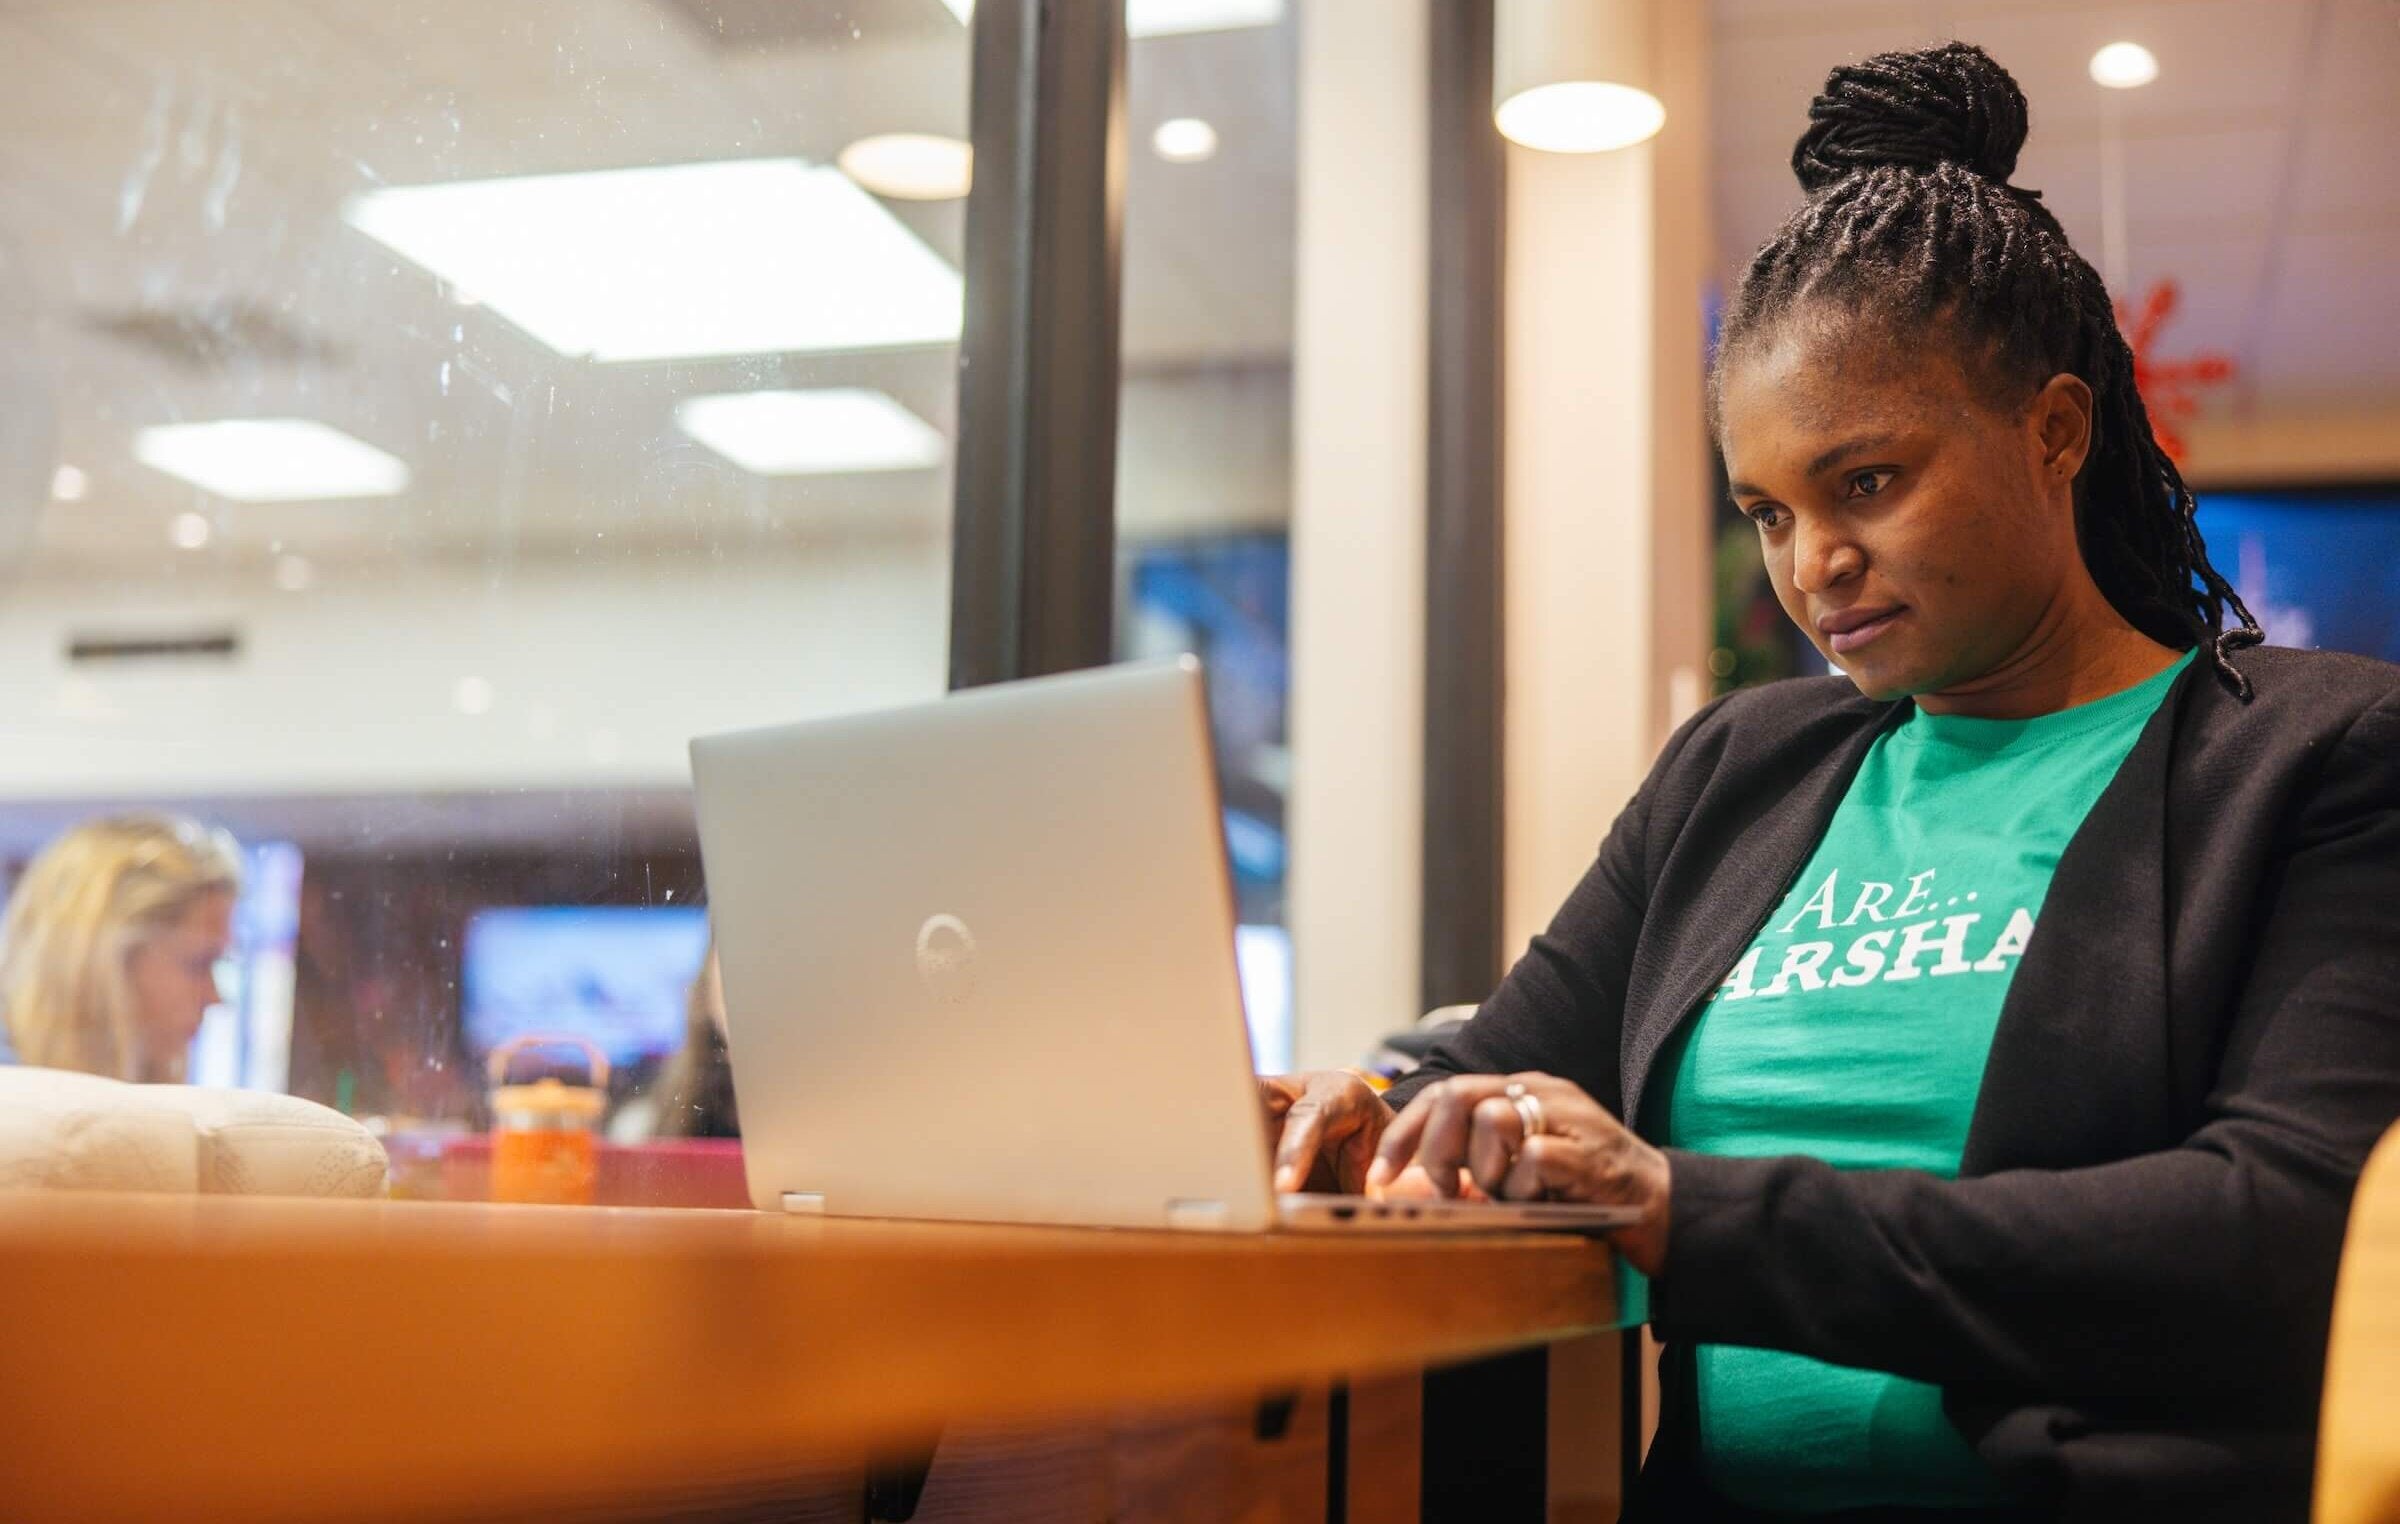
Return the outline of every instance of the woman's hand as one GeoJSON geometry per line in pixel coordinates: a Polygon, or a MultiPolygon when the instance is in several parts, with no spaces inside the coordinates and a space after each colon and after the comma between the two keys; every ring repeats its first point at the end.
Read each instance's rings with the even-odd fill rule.
{"type": "Polygon", "coordinates": [[[1564,1201],[1633,1206],[1642,1209],[1638,1222],[1608,1235],[1634,1267],[1654,1276],[1663,1267],[1669,1218],[1670,1170],[1666,1155],[1634,1135],[1580,1088],[1553,1075],[1464,1075],[1441,1080],[1420,1093],[1384,1131],[1364,1186],[1369,1194],[1430,1190],[1446,1196],[1477,1188],[1495,1199],[1564,1201]],[[1519,1106],[1506,1093],[1513,1083],[1539,1104],[1541,1132],[1528,1138],[1519,1106]]]}
{"type": "Polygon", "coordinates": [[[1274,1187],[1280,1193],[1308,1189],[1355,1194],[1362,1190],[1378,1141],[1394,1116],[1374,1089],[1353,1071],[1338,1070],[1258,1077],[1274,1159],[1274,1187]]]}

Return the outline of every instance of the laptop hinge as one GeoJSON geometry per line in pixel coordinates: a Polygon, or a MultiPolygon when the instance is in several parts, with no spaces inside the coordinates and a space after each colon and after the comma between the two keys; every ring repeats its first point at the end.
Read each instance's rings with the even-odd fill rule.
{"type": "Polygon", "coordinates": [[[781,1198],[783,1210],[792,1214],[822,1216],[826,1211],[826,1198],[823,1193],[786,1191],[781,1198]]]}
{"type": "Polygon", "coordinates": [[[1180,1198],[1168,1200],[1165,1207],[1165,1218],[1168,1226],[1178,1228],[1214,1228],[1224,1226],[1230,1214],[1226,1201],[1219,1199],[1180,1198]]]}

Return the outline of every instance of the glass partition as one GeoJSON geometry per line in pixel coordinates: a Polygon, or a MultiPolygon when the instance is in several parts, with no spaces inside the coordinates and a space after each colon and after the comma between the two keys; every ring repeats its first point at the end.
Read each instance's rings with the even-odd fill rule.
{"type": "Polygon", "coordinates": [[[679,1125],[642,1104],[659,1070],[706,1034],[691,906],[703,902],[684,751],[693,734],[933,696],[943,689],[969,55],[961,8],[941,0],[862,0],[839,6],[748,0],[78,0],[0,10],[0,658],[0,849],[13,876],[83,821],[162,811],[232,834],[244,885],[230,920],[196,930],[221,955],[213,1013],[192,997],[144,1016],[147,1070],[293,1091],[409,1131],[480,1128],[493,1034],[543,1030],[593,1039],[616,1061],[609,1102],[625,1136],[679,1125]]]}

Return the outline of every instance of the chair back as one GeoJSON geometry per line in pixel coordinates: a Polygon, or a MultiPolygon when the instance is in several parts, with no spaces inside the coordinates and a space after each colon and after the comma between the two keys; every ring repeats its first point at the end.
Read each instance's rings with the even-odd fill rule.
{"type": "Polygon", "coordinates": [[[2326,1364],[2313,1515],[2316,1524],[2381,1524],[2400,1519],[2400,1126],[2393,1127],[2373,1153],[2358,1184],[2342,1251],[2326,1364]]]}

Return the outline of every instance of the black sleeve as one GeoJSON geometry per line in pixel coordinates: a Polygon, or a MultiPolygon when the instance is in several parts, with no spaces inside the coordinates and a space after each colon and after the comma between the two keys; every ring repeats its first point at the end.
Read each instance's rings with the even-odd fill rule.
{"type": "Polygon", "coordinates": [[[1614,821],[1595,861],[1544,932],[1537,937],[1472,1020],[1432,1049],[1421,1068],[1402,1078],[1384,1097],[1396,1111],[1424,1087],[1450,1074],[1538,1071],[1569,1079],[1613,1110],[1619,1110],[1619,1036],[1631,962],[1648,902],[1647,842],[1660,783],[1673,769],[1690,737],[1711,719],[1722,699],[1702,709],[1672,736],[1634,797],[1614,821]]]}
{"type": "Polygon", "coordinates": [[[2314,1413],[2347,1203],[2367,1154],[2400,1110],[2400,770],[2400,714],[2389,699],[2352,724],[2286,836],[2248,982],[2238,998],[2204,1122],[2179,1148],[2099,1166],[1950,1180],[1912,1171],[1839,1172],[1808,1158],[1723,1159],[1672,1151],[1671,1229],[1663,1273],[1653,1286],[1652,1319],[1665,1339],[1770,1347],[1946,1385],[2302,1418],[2314,1413]]]}

